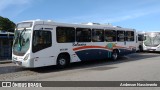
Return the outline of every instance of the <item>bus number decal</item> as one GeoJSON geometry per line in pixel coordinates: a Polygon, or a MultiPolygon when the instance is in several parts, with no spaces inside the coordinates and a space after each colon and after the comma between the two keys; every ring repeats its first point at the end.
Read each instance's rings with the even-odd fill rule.
{"type": "Polygon", "coordinates": [[[60,51],[67,51],[69,49],[67,48],[64,48],[60,49],[60,51]]]}

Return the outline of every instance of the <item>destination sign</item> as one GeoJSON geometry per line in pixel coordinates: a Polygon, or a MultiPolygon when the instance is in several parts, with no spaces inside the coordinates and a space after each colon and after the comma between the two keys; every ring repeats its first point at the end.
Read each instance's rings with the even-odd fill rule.
{"type": "Polygon", "coordinates": [[[21,23],[17,24],[17,28],[28,28],[32,27],[32,22],[23,22],[25,23],[21,23]]]}

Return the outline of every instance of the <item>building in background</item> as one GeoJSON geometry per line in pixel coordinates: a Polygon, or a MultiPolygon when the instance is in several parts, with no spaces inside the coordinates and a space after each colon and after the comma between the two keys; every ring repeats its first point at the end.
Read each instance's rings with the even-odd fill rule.
{"type": "Polygon", "coordinates": [[[12,55],[12,46],[14,35],[14,33],[10,32],[0,31],[0,60],[4,60],[11,59],[12,55]]]}

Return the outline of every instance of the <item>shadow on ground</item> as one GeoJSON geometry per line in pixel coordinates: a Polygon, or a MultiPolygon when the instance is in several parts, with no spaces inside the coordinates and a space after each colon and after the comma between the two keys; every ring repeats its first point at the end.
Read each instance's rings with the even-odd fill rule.
{"type": "Polygon", "coordinates": [[[15,72],[28,71],[39,73],[45,73],[54,72],[58,72],[66,70],[81,69],[94,68],[94,70],[107,70],[116,68],[118,67],[108,67],[105,65],[111,65],[127,62],[131,62],[139,60],[144,60],[148,58],[156,57],[160,56],[160,54],[158,53],[137,53],[129,55],[122,57],[120,57],[117,61],[113,61],[109,59],[103,60],[97,60],[91,61],[79,62],[70,64],[69,66],[63,69],[60,69],[56,66],[49,66],[37,68],[31,69],[29,69],[17,66],[13,65],[15,66],[8,66],[0,67],[0,74],[13,73],[15,72]]]}
{"type": "Polygon", "coordinates": [[[106,67],[106,65],[110,65],[122,63],[127,62],[131,62],[139,60],[144,60],[148,58],[156,57],[160,56],[160,54],[154,53],[134,53],[136,54],[132,54],[127,56],[119,57],[120,58],[116,61],[110,60],[111,59],[101,60],[88,61],[82,62],[78,62],[70,64],[69,66],[63,69],[59,69],[58,67],[54,66],[40,67],[41,68],[29,69],[32,71],[40,73],[56,72],[67,70],[77,69],[81,69],[94,68],[94,70],[107,70],[116,68],[118,67],[106,67]]]}

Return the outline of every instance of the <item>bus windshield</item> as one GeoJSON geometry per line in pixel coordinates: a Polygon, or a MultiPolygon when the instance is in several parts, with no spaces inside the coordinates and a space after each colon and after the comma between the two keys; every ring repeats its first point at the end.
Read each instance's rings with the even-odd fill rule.
{"type": "Polygon", "coordinates": [[[16,30],[15,32],[15,36],[13,46],[13,54],[20,55],[21,56],[25,54],[29,48],[30,42],[31,38],[30,40],[31,34],[31,30],[29,29],[25,29],[24,27],[24,30],[16,30]]]}
{"type": "Polygon", "coordinates": [[[146,37],[146,41],[145,39],[144,44],[147,46],[151,46],[155,47],[159,45],[160,43],[160,35],[150,36],[152,35],[147,35],[146,37]]]}

